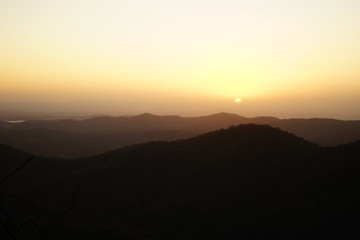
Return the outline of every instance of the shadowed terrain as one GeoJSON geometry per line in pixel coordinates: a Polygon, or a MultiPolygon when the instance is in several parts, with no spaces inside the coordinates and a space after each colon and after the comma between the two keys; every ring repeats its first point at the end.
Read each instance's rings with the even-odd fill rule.
{"type": "MultiPolygon", "coordinates": [[[[249,124],[219,130],[188,139],[169,142],[160,141],[134,145],[89,158],[73,160],[65,160],[37,157],[25,168],[7,182],[2,191],[10,212],[12,226],[16,226],[25,218],[34,220],[51,239],[118,239],[301,239],[359,239],[359,176],[360,142],[334,147],[322,147],[270,126],[249,124]],[[53,227],[61,216],[74,202],[74,193],[76,193],[76,206],[55,229],[53,227]],[[81,186],[76,191],[79,180],[81,186]]],[[[6,146],[0,146],[1,160],[1,176],[20,165],[29,155],[6,146]]],[[[37,233],[31,227],[22,233],[24,238],[37,233]]]]}
{"type": "Polygon", "coordinates": [[[98,117],[81,120],[31,120],[21,123],[0,122],[0,143],[9,145],[28,152],[45,156],[68,158],[89,156],[101,153],[131,144],[159,140],[171,140],[187,138],[203,133],[221,128],[225,128],[233,125],[253,123],[258,124],[268,124],[274,127],[278,127],[296,135],[323,146],[334,146],[351,142],[360,139],[360,121],[343,121],[331,119],[279,119],[272,117],[247,118],[234,114],[221,113],[208,116],[200,117],[158,116],[146,113],[141,115],[130,117],[98,117]]]}

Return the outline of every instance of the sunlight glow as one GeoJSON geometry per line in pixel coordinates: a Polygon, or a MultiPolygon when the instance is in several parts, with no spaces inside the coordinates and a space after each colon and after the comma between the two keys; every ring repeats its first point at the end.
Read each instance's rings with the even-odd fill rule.
{"type": "Polygon", "coordinates": [[[237,103],[241,103],[242,101],[242,99],[240,98],[235,98],[234,102],[237,103]]]}
{"type": "MultiPolygon", "coordinates": [[[[277,101],[272,106],[282,112],[286,104],[291,103],[302,109],[307,102],[320,96],[330,101],[343,97],[336,89],[343,89],[351,99],[360,101],[360,31],[358,25],[360,21],[360,1],[336,0],[330,2],[322,0],[306,1],[257,0],[249,1],[216,0],[212,1],[196,0],[191,1],[99,0],[85,1],[75,0],[52,1],[34,0],[15,0],[0,2],[0,85],[0,102],[15,101],[62,101],[85,100],[104,101],[113,100],[130,102],[145,96],[147,105],[155,105],[159,102],[168,102],[168,110],[176,99],[192,99],[198,97],[209,103],[219,102],[207,107],[214,110],[233,110],[216,99],[234,99],[239,92],[249,101],[277,101]],[[303,101],[298,100],[307,96],[303,101]]],[[[312,101],[311,107],[321,108],[320,103],[312,101]]],[[[259,114],[268,107],[257,105],[259,114]]],[[[345,105],[354,109],[354,103],[348,100],[345,105]]],[[[332,111],[343,111],[344,107],[332,111]]],[[[205,107],[200,103],[199,109],[205,107]]]]}

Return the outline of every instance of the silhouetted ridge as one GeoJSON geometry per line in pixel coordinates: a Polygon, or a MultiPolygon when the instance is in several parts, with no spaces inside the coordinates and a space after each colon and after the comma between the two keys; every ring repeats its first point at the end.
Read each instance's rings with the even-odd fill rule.
{"type": "Polygon", "coordinates": [[[240,140],[244,139],[248,140],[255,139],[269,139],[267,140],[276,139],[280,139],[284,138],[296,140],[303,143],[307,141],[294,135],[282,130],[279,128],[275,128],[268,125],[250,124],[241,124],[236,126],[230,126],[229,128],[217,130],[197,136],[196,138],[212,138],[216,139],[221,138],[229,138],[232,140],[240,140]]]}
{"type": "MultiPolygon", "coordinates": [[[[312,226],[332,226],[333,222],[346,221],[339,217],[343,212],[341,205],[347,202],[346,197],[353,205],[355,193],[348,183],[351,179],[347,176],[354,176],[354,161],[338,162],[341,156],[334,147],[335,154],[312,143],[281,130],[265,125],[246,124],[218,130],[189,139],[169,142],[153,142],[131,146],[96,157],[97,161],[103,163],[93,168],[83,169],[90,175],[95,174],[107,184],[115,183],[119,193],[111,193],[117,196],[116,206],[128,206],[123,214],[129,217],[124,222],[131,222],[150,232],[156,225],[161,233],[165,229],[175,235],[198,236],[194,239],[232,239],[238,237],[249,237],[253,235],[261,239],[268,234],[291,237],[295,231],[300,234],[293,239],[304,239],[312,235],[312,226]],[[305,216],[311,216],[315,221],[311,221],[305,216]],[[124,199],[120,196],[130,196],[124,199]]],[[[96,188],[96,193],[110,194],[101,187],[96,188]]],[[[348,154],[350,160],[355,156],[348,154]]]]}
{"type": "Polygon", "coordinates": [[[182,117],[174,115],[161,116],[146,113],[135,116],[121,116],[115,117],[99,116],[83,120],[34,120],[16,123],[0,122],[0,143],[11,145],[25,151],[45,156],[71,158],[78,157],[90,156],[136,143],[140,143],[159,140],[167,140],[184,139],[215,130],[241,124],[268,124],[273,127],[277,127],[310,141],[323,146],[333,146],[351,142],[360,139],[360,121],[343,121],[331,119],[280,119],[268,116],[248,118],[235,114],[221,112],[209,116],[191,117],[182,117]]]}
{"type": "Polygon", "coordinates": [[[116,119],[115,117],[105,116],[98,116],[100,117],[95,117],[82,120],[82,122],[101,122],[112,121],[116,119]]]}
{"type": "Polygon", "coordinates": [[[46,229],[49,222],[57,218],[54,212],[61,213],[72,203],[74,187],[81,181],[77,206],[49,239],[69,239],[70,235],[80,239],[98,239],[102,237],[89,238],[91,232],[98,232],[99,236],[108,234],[114,237],[109,239],[122,239],[114,229],[124,229],[130,239],[162,240],[205,239],[213,240],[248,239],[314,239],[315,235],[322,239],[351,239],[352,235],[358,237],[359,196],[359,142],[338,147],[323,148],[281,130],[265,125],[246,124],[218,130],[185,140],[167,141],[159,141],[133,145],[87,159],[62,161],[51,159],[37,159],[7,183],[7,189],[15,189],[7,194],[20,200],[9,202],[19,221],[23,219],[24,213],[20,210],[25,208],[31,219],[37,219],[39,224],[46,229]]]}
{"type": "Polygon", "coordinates": [[[235,114],[231,113],[222,112],[218,113],[207,116],[205,117],[214,118],[236,118],[240,119],[240,118],[244,119],[245,117],[235,114]]]}
{"type": "MultiPolygon", "coordinates": [[[[221,168],[227,166],[224,171],[233,171],[238,167],[237,171],[241,170],[242,167],[249,168],[248,158],[253,159],[252,162],[258,171],[263,171],[268,172],[279,165],[282,169],[285,166],[293,168],[298,164],[301,157],[311,155],[320,149],[317,145],[300,138],[281,130],[265,125],[246,124],[218,130],[189,139],[179,140],[169,142],[163,141],[152,142],[134,145],[120,149],[95,157],[95,159],[102,159],[111,160],[114,166],[125,166],[129,165],[136,166],[140,169],[152,169],[156,166],[161,168],[168,167],[168,172],[177,171],[192,171],[191,166],[196,166],[204,171],[207,169],[213,169],[215,165],[221,168]]],[[[213,177],[217,176],[219,172],[214,174],[213,177]]]]}
{"type": "Polygon", "coordinates": [[[23,151],[17,149],[13,147],[8,145],[0,144],[0,158],[8,160],[9,158],[10,160],[16,158],[16,156],[21,156],[21,157],[25,156],[29,156],[30,154],[23,151]]]}
{"type": "Polygon", "coordinates": [[[284,151],[289,150],[293,150],[297,148],[304,150],[304,148],[315,148],[319,146],[278,128],[274,128],[268,125],[242,124],[243,125],[234,126],[224,129],[218,130],[195,137],[189,140],[191,143],[196,142],[208,142],[209,145],[214,144],[214,145],[219,144],[232,146],[236,146],[242,148],[251,147],[247,150],[255,149],[257,146],[263,150],[274,148],[283,148],[284,151]]]}
{"type": "Polygon", "coordinates": [[[0,179],[5,176],[18,167],[22,164],[22,162],[26,160],[30,155],[24,152],[18,150],[10,146],[0,144],[0,179]]]}
{"type": "MultiPolygon", "coordinates": [[[[340,153],[340,154],[353,156],[357,154],[359,154],[360,156],[360,140],[347,144],[341,145],[336,148],[334,147],[329,147],[335,151],[341,152],[340,153]]],[[[360,173],[360,170],[359,171],[360,173]]]]}
{"type": "Polygon", "coordinates": [[[156,115],[149,113],[143,113],[141,114],[133,117],[147,118],[157,117],[156,116],[156,115]]]}

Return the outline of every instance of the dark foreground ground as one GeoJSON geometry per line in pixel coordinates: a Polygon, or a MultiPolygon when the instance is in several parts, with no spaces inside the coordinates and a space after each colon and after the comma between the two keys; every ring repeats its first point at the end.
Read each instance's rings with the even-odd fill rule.
{"type": "MultiPolygon", "coordinates": [[[[1,186],[0,231],[1,239],[168,239],[301,239],[360,239],[359,182],[360,142],[333,147],[322,147],[270,126],[249,124],[212,132],[189,139],[170,142],[154,142],[134,145],[89,158],[70,160],[36,157],[22,169],[5,181],[1,186]]],[[[0,175],[2,179],[28,159],[30,155],[0,144],[0,175]]]]}

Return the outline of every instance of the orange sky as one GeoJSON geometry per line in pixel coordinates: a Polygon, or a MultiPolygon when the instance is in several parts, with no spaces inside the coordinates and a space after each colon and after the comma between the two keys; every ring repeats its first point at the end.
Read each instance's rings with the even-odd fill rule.
{"type": "Polygon", "coordinates": [[[310,1],[280,0],[269,1],[265,0],[244,1],[238,0],[175,0],[171,1],[159,0],[90,0],[86,1],[74,0],[51,1],[47,0],[14,0],[0,2],[0,102],[56,102],[91,101],[107,105],[108,113],[121,114],[136,113],[153,111],[158,114],[168,114],[197,115],[222,111],[227,111],[249,116],[264,115],[273,115],[281,117],[332,117],[344,119],[360,119],[358,107],[360,100],[360,2],[355,0],[314,0],[310,1]],[[240,105],[233,102],[236,96],[244,99],[240,105]]]}

